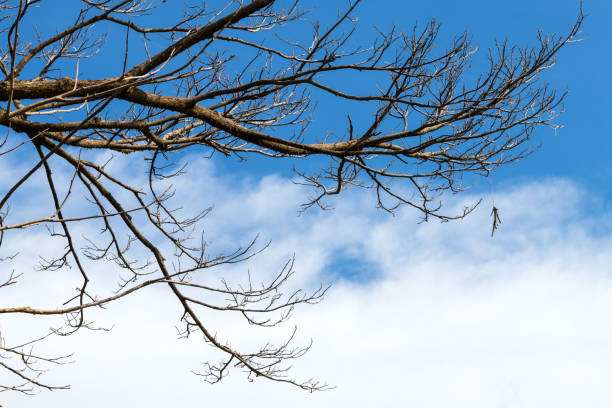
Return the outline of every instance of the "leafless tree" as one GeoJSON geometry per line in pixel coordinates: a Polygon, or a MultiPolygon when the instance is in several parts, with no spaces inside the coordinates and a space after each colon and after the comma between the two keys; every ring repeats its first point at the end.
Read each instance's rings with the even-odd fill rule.
{"type": "MultiPolygon", "coordinates": [[[[56,308],[35,307],[39,300],[22,293],[24,305],[0,305],[0,314],[56,315],[65,317],[65,325],[52,330],[51,334],[67,335],[83,328],[97,328],[86,318],[88,312],[153,285],[165,286],[182,308],[182,336],[196,332],[227,357],[220,364],[206,364],[202,374],[209,383],[221,380],[234,365],[254,376],[289,383],[310,391],[328,388],[315,380],[297,381],[288,375],[286,363],[307,351],[287,342],[250,351],[240,350],[211,332],[202,314],[205,310],[240,313],[250,325],[273,326],[288,319],[295,305],[319,302],[326,290],[282,292],[294,271],[291,259],[272,280],[262,285],[250,282],[208,284],[200,280],[204,271],[246,260],[264,249],[254,241],[230,251],[212,255],[199,225],[210,209],[185,217],[173,204],[172,180],[182,174],[179,152],[194,151],[240,158],[252,155],[291,158],[291,163],[327,159],[319,172],[295,171],[314,193],[303,205],[326,207],[326,199],[351,186],[374,189],[380,208],[391,212],[403,203],[418,209],[424,218],[447,220],[466,216],[473,206],[456,215],[442,212],[439,194],[464,190],[463,174],[487,175],[499,166],[515,161],[531,151],[527,143],[537,127],[553,127],[563,99],[539,79],[540,72],[553,66],[556,54],[578,34],[583,14],[564,37],[539,35],[537,47],[521,48],[501,42],[484,54],[471,45],[468,33],[457,36],[444,48],[438,44],[438,24],[433,21],[421,27],[378,31],[371,44],[354,44],[360,0],[350,0],[332,23],[321,25],[302,9],[303,2],[264,0],[229,0],[219,9],[208,9],[205,4],[187,7],[176,21],[167,21],[176,14],[177,3],[152,0],[74,0],[61,2],[67,16],[75,9],[74,20],[52,33],[39,21],[47,8],[59,7],[56,2],[37,0],[1,0],[1,29],[7,41],[1,49],[0,124],[5,127],[0,156],[28,165],[24,173],[3,176],[6,187],[0,195],[0,246],[22,231],[48,231],[48,241],[63,240],[64,250],[51,259],[41,259],[37,268],[48,273],[71,271],[81,280],[77,292],[55,301],[56,308]],[[143,184],[108,166],[108,153],[145,160],[149,172],[143,184]],[[46,191],[36,191],[44,215],[20,212],[19,194],[31,179],[41,176],[46,191]],[[119,285],[115,293],[96,293],[94,266],[100,263],[120,273],[119,285]],[[315,100],[335,100],[337,122],[322,134],[311,125],[318,112],[315,100]],[[372,111],[369,117],[349,111],[356,104],[372,111]],[[83,225],[100,229],[96,236],[82,236],[83,225]]],[[[16,345],[3,338],[0,344],[0,367],[15,380],[0,387],[26,393],[60,386],[41,382],[42,367],[69,362],[70,356],[40,356],[32,346],[42,338],[16,345]]],[[[0,291],[16,284],[24,271],[4,272],[0,291]]],[[[4,261],[17,254],[3,252],[4,261]]]]}

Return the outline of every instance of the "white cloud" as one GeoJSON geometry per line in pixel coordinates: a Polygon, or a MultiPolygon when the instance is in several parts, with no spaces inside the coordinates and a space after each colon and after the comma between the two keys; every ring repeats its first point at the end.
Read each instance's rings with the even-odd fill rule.
{"type": "MultiPolygon", "coordinates": [[[[311,352],[294,366],[293,374],[299,378],[313,376],[337,385],[337,390],[311,394],[283,385],[258,380],[250,384],[238,370],[222,383],[211,387],[189,372],[214,355],[213,350],[197,341],[177,341],[174,328],[180,311],[163,290],[148,290],[112,306],[99,316],[98,323],[117,326],[109,333],[83,333],[48,345],[76,352],[76,364],[53,370],[49,378],[72,383],[72,391],[44,392],[38,396],[0,395],[5,406],[121,406],[178,407],[259,405],[303,407],[317,406],[538,407],[608,407],[612,401],[606,379],[612,378],[612,327],[608,324],[612,310],[611,248],[610,217],[588,199],[588,193],[570,181],[552,179],[499,191],[494,196],[504,224],[491,240],[489,208],[484,205],[468,218],[460,222],[415,224],[416,215],[406,209],[393,218],[376,211],[372,200],[365,192],[349,191],[332,212],[311,211],[297,218],[296,212],[305,190],[278,176],[237,183],[217,175],[208,161],[194,165],[207,184],[195,184],[195,178],[185,178],[177,187],[189,203],[216,206],[216,210],[206,224],[208,234],[216,243],[246,242],[254,231],[273,241],[272,247],[247,265],[253,272],[274,273],[293,252],[297,253],[295,286],[314,286],[322,279],[336,282],[323,304],[299,308],[293,322],[298,324],[302,342],[312,337],[315,342],[311,352]],[[344,279],[334,269],[350,273],[354,267],[358,279],[344,279]]],[[[208,324],[240,342],[251,343],[252,328],[221,315],[212,315],[208,324]]],[[[234,277],[246,270],[247,264],[222,271],[234,277]]],[[[15,329],[25,323],[13,319],[4,323],[15,329]]],[[[460,209],[464,202],[453,203],[460,209]]]]}

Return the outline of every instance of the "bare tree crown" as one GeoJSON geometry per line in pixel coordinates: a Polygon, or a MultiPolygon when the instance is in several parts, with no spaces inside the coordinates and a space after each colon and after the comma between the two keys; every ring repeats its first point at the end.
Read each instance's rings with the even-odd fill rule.
{"type": "MultiPolygon", "coordinates": [[[[69,269],[80,277],[79,290],[57,301],[57,308],[39,308],[24,294],[25,305],[0,305],[0,314],[63,315],[67,324],[51,332],[66,335],[82,328],[95,328],[86,318],[87,312],[153,285],[166,287],[181,305],[182,336],[198,333],[227,358],[218,364],[206,363],[201,374],[209,383],[221,380],[233,365],[246,371],[249,376],[290,383],[311,391],[328,388],[315,380],[297,381],[288,375],[286,362],[302,355],[309,347],[296,348],[288,341],[249,351],[240,350],[210,331],[202,310],[241,314],[251,325],[272,326],[288,319],[295,305],[319,302],[327,289],[282,292],[294,271],[292,259],[267,283],[230,284],[224,280],[213,286],[199,279],[205,270],[246,260],[264,249],[253,241],[226,253],[211,254],[198,226],[210,209],[186,217],[173,206],[172,179],[181,175],[181,168],[171,165],[175,152],[194,151],[232,156],[261,155],[293,158],[295,164],[318,157],[329,163],[314,173],[297,171],[302,183],[312,186],[314,193],[303,206],[326,206],[324,199],[350,186],[375,189],[380,207],[391,212],[402,203],[416,208],[426,218],[446,220],[467,215],[472,207],[459,214],[443,214],[438,198],[443,191],[463,191],[463,174],[487,175],[495,168],[519,159],[530,151],[526,143],[539,126],[553,126],[563,98],[539,80],[540,72],[551,67],[559,50],[577,36],[583,15],[564,37],[539,35],[536,48],[517,48],[501,42],[488,52],[486,69],[475,75],[470,64],[476,51],[466,33],[453,39],[444,51],[438,44],[438,23],[380,31],[371,43],[352,47],[360,0],[350,1],[330,26],[322,27],[296,3],[267,0],[230,0],[222,9],[208,9],[205,4],[184,9],[182,17],[154,27],[149,16],[164,12],[169,2],[144,0],[66,1],[61,6],[80,10],[72,23],[49,34],[39,34],[29,16],[57,3],[39,0],[2,0],[0,28],[7,41],[0,51],[0,69],[5,78],[0,84],[0,124],[5,128],[0,155],[5,160],[24,157],[29,168],[14,178],[0,194],[0,246],[19,231],[47,228],[50,240],[63,240],[64,251],[51,259],[42,259],[37,268],[51,272],[69,269]],[[32,217],[11,210],[28,180],[43,175],[48,213],[32,217]],[[112,152],[146,160],[147,180],[137,184],[120,172],[114,172],[99,152],[112,152]],[[100,262],[121,273],[118,289],[111,294],[95,293],[93,266],[100,262]],[[335,100],[336,127],[324,133],[312,130],[317,113],[316,97],[335,100]],[[375,107],[371,117],[358,117],[344,106],[357,103],[375,107]],[[339,74],[371,84],[358,89],[334,80],[339,74]],[[83,225],[99,228],[100,234],[85,237],[74,230],[83,225]],[[310,30],[287,30],[290,25],[311,22],[310,30]],[[75,203],[85,196],[87,213],[75,211],[75,203]],[[108,46],[106,31],[124,39],[108,46]],[[102,77],[91,63],[109,66],[102,77]]],[[[0,385],[0,389],[25,392],[63,387],[41,382],[39,366],[65,363],[66,357],[39,356],[29,346],[43,338],[19,345],[0,340],[0,371],[10,372],[15,381],[0,385]]],[[[0,291],[16,284],[24,270],[5,275],[0,291]]],[[[6,262],[13,254],[0,253],[6,262]]]]}

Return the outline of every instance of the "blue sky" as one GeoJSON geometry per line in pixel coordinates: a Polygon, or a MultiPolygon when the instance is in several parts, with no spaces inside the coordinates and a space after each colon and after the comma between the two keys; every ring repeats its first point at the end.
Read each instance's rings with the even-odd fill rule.
{"type": "MultiPolygon", "coordinates": [[[[569,91],[564,103],[565,111],[556,122],[564,127],[557,130],[542,128],[537,131],[531,147],[540,147],[534,154],[519,162],[500,168],[489,180],[475,179],[480,191],[489,191],[489,183],[504,185],[522,180],[529,180],[541,177],[569,177],[607,197],[612,197],[612,183],[607,182],[612,175],[612,165],[608,155],[612,148],[612,125],[606,118],[612,106],[612,80],[608,72],[612,62],[612,56],[606,51],[610,34],[608,19],[612,12],[612,4],[606,1],[584,1],[583,8],[586,17],[583,29],[582,42],[566,46],[558,56],[557,65],[543,75],[543,79],[560,92],[569,91]]],[[[580,1],[566,0],[559,1],[547,0],[529,1],[521,0],[510,3],[503,1],[442,1],[433,6],[427,2],[387,2],[382,7],[380,2],[368,1],[361,5],[358,14],[361,29],[355,38],[369,41],[374,31],[369,27],[389,28],[393,25],[409,30],[417,21],[421,26],[434,18],[442,25],[438,41],[441,47],[448,45],[453,37],[467,30],[482,55],[498,40],[508,39],[510,45],[525,46],[534,44],[539,28],[545,34],[564,35],[575,21],[580,7],[580,1]]],[[[254,167],[264,174],[271,171],[290,173],[292,167],[280,165],[274,160],[254,159],[254,166],[236,166],[233,161],[218,163],[225,169],[252,174],[254,167]]],[[[339,120],[336,109],[326,109],[323,99],[316,124],[324,128],[339,120]]],[[[331,18],[336,15],[337,3],[326,2],[316,6],[321,15],[331,18]]]]}
{"type": "MultiPolygon", "coordinates": [[[[115,327],[111,332],[85,332],[68,338],[52,339],[45,348],[75,353],[76,364],[54,369],[49,378],[73,384],[70,391],[45,392],[33,397],[0,394],[0,403],[7,407],[121,406],[144,405],[151,407],[222,405],[360,406],[479,407],[609,407],[612,401],[608,380],[612,377],[612,333],[609,322],[612,311],[612,212],[610,95],[612,90],[610,49],[612,2],[585,0],[583,41],[566,47],[558,56],[557,65],[543,75],[557,90],[569,89],[560,130],[540,129],[532,142],[542,147],[526,159],[499,169],[489,180],[480,179],[473,190],[447,200],[447,207],[457,209],[484,196],[485,203],[466,219],[449,223],[416,223],[417,214],[404,208],[394,218],[375,208],[375,198],[367,191],[350,190],[335,203],[338,208],[327,213],[313,209],[298,217],[296,212],[310,191],[292,183],[291,163],[256,158],[243,163],[216,157],[209,161],[190,151],[192,175],[176,185],[188,209],[204,200],[215,208],[205,227],[217,246],[259,233],[273,244],[265,253],[247,263],[214,272],[228,278],[240,276],[247,268],[265,278],[295,252],[297,274],[291,284],[297,288],[335,282],[324,303],[299,309],[291,324],[271,334],[254,331],[225,316],[210,316],[210,326],[244,346],[290,331],[294,322],[299,326],[299,341],[315,340],[311,353],[295,364],[295,376],[319,378],[337,386],[335,390],[314,394],[258,380],[250,384],[238,370],[223,383],[210,387],[191,374],[204,360],[217,358],[213,350],[196,341],[177,341],[174,327],[179,309],[163,290],[152,289],[96,313],[96,322],[115,327]],[[504,221],[494,239],[490,239],[490,189],[504,221]]],[[[415,21],[423,23],[435,17],[443,26],[438,40],[443,47],[455,35],[467,29],[482,52],[497,38],[519,45],[532,44],[540,27],[545,33],[565,34],[578,15],[579,1],[553,0],[403,2],[365,0],[357,12],[361,28],[358,38],[369,38],[371,26],[411,28],[415,21]]],[[[36,293],[43,302],[47,292],[69,281],[68,277],[28,273],[22,286],[2,294],[10,303],[19,303],[23,289],[36,293]]],[[[6,251],[19,248],[23,251],[16,267],[29,271],[39,251],[37,244],[44,230],[18,234],[6,244],[6,251]]],[[[0,320],[0,327],[8,333],[33,333],[52,324],[13,316],[0,320]]],[[[336,110],[323,108],[315,126],[323,128],[337,120],[336,110]]],[[[333,17],[340,2],[319,4],[314,15],[333,17]]],[[[142,176],[137,165],[122,164],[135,179],[142,176]]],[[[5,160],[0,166],[5,175],[19,167],[5,160]]],[[[37,184],[21,199],[31,207],[37,184]]]]}

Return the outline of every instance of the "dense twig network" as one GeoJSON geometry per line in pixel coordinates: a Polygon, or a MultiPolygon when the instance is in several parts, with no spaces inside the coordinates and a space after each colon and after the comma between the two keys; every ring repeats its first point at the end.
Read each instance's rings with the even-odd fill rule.
{"type": "MultiPolygon", "coordinates": [[[[51,33],[31,29],[43,9],[57,5],[39,0],[0,1],[2,31],[7,44],[0,49],[0,68],[5,78],[0,84],[0,123],[5,129],[0,155],[5,159],[22,155],[30,167],[10,181],[0,195],[0,246],[18,231],[47,228],[50,239],[63,239],[64,251],[51,259],[41,259],[38,269],[50,272],[70,269],[81,276],[77,294],[58,300],[57,308],[0,304],[0,314],[58,315],[66,317],[66,325],[52,332],[65,335],[92,325],[86,318],[87,310],[102,306],[153,285],[166,286],[182,307],[183,337],[197,332],[227,357],[219,364],[206,363],[203,375],[208,382],[220,381],[234,365],[247,371],[249,375],[293,384],[310,391],[328,387],[314,380],[298,381],[288,375],[285,363],[302,355],[308,348],[295,347],[288,341],[250,351],[240,350],[210,331],[201,311],[238,312],[252,325],[273,326],[288,319],[295,305],[319,302],[327,289],[282,293],[294,271],[291,259],[268,284],[222,282],[215,286],[199,280],[203,271],[248,260],[262,249],[253,241],[233,251],[212,255],[198,227],[210,208],[185,218],[175,206],[171,181],[182,174],[182,168],[172,165],[172,154],[180,151],[217,152],[226,156],[261,155],[292,158],[295,164],[313,157],[326,158],[329,164],[317,172],[296,171],[315,193],[303,206],[326,206],[325,199],[352,185],[375,190],[379,207],[391,212],[403,203],[418,209],[425,218],[451,219],[465,216],[473,206],[456,215],[441,212],[439,194],[464,190],[463,173],[486,174],[529,153],[527,142],[537,126],[553,126],[563,97],[538,80],[540,72],[552,66],[559,49],[573,40],[581,27],[582,15],[564,38],[539,36],[536,48],[516,48],[502,41],[489,51],[480,76],[472,74],[473,48],[466,33],[455,38],[445,50],[438,43],[436,21],[404,32],[398,28],[378,32],[373,42],[354,46],[359,0],[351,1],[325,29],[298,5],[274,0],[230,1],[222,8],[214,11],[201,4],[189,7],[173,22],[166,1],[122,0],[62,2],[66,10],[79,10],[72,22],[51,33]],[[20,192],[30,179],[43,176],[48,214],[28,218],[13,211],[20,192]],[[145,159],[148,179],[136,181],[108,164],[108,152],[145,159]],[[95,292],[92,266],[101,261],[122,272],[117,291],[106,295],[95,292]],[[317,113],[316,100],[336,100],[336,128],[322,133],[312,125],[317,113]],[[371,117],[358,116],[348,109],[356,103],[372,109],[371,117]],[[92,225],[102,231],[94,237],[82,235],[82,225],[92,225]],[[86,199],[87,213],[74,212],[71,202],[86,199]],[[92,62],[105,65],[106,77],[93,68],[92,62]],[[357,90],[343,77],[365,84],[357,90]]],[[[0,340],[0,369],[12,374],[16,381],[1,387],[26,393],[58,387],[40,382],[41,366],[66,363],[70,357],[39,357],[31,346],[39,339],[19,346],[0,340]]],[[[0,290],[16,284],[21,275],[11,272],[0,290]]],[[[35,302],[24,295],[26,305],[35,302]]]]}

